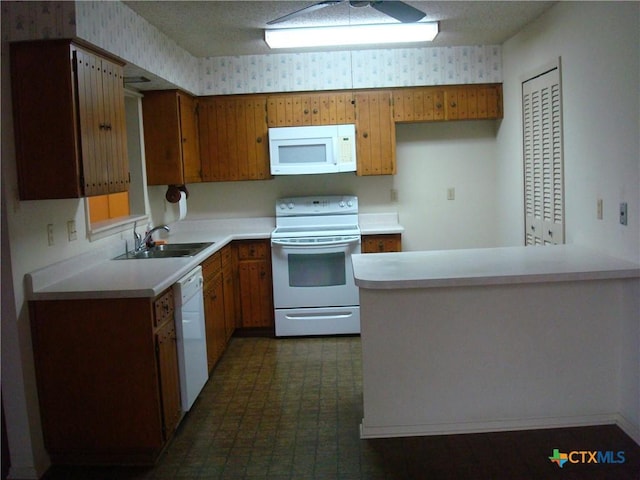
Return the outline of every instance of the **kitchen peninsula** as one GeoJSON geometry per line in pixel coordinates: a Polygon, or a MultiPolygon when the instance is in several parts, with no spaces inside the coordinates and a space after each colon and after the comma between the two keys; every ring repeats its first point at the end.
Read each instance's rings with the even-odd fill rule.
{"type": "Polygon", "coordinates": [[[353,255],[354,278],[360,289],[364,416],[361,426],[362,438],[458,433],[616,423],[635,440],[640,441],[640,266],[575,245],[520,247],[353,255]]]}

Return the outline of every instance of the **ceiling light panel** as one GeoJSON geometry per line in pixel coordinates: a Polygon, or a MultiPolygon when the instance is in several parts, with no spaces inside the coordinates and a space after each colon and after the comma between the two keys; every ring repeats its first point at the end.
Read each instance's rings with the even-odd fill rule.
{"type": "Polygon", "coordinates": [[[431,42],[438,33],[438,22],[419,22],[421,23],[395,24],[358,25],[323,27],[269,29],[265,30],[265,40],[271,49],[288,48],[301,48],[335,46],[368,45],[374,45],[431,42]]]}

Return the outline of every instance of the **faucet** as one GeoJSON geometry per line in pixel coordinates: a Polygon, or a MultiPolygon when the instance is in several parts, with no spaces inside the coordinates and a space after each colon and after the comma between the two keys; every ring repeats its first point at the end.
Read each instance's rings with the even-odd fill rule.
{"type": "Polygon", "coordinates": [[[151,246],[153,242],[152,237],[153,233],[159,230],[163,229],[169,233],[170,229],[167,225],[161,225],[153,228],[142,238],[140,234],[135,231],[135,223],[134,226],[135,253],[142,251],[151,246]]]}

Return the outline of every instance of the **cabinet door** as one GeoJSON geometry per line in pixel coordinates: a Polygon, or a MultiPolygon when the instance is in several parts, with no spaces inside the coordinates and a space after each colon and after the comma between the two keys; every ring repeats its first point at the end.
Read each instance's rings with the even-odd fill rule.
{"type": "Polygon", "coordinates": [[[396,170],[395,151],[395,127],[392,114],[391,91],[386,90],[382,91],[355,92],[357,148],[357,175],[376,175],[395,174],[396,170]]]}
{"type": "Polygon", "coordinates": [[[242,319],[241,324],[243,328],[264,327],[272,327],[274,314],[272,296],[272,284],[270,262],[266,260],[256,260],[252,261],[240,261],[238,267],[240,298],[242,319]]]}
{"type": "Polygon", "coordinates": [[[232,262],[228,262],[223,268],[222,276],[223,276],[224,315],[226,344],[234,333],[236,326],[235,301],[236,295],[236,284],[234,271],[232,262]]]}
{"type": "Polygon", "coordinates": [[[106,156],[104,160],[109,170],[109,193],[128,191],[130,182],[125,114],[124,75],[123,68],[115,63],[102,59],[102,80],[104,99],[105,123],[105,150],[106,156]]]}
{"type": "Polygon", "coordinates": [[[77,48],[74,53],[76,65],[78,108],[81,138],[81,147],[85,196],[89,196],[128,191],[129,174],[126,144],[126,128],[124,116],[124,102],[123,71],[121,67],[93,53],[77,48]]]}
{"type": "Polygon", "coordinates": [[[195,99],[185,93],[173,90],[165,91],[146,91],[142,100],[147,178],[147,184],[152,185],[163,185],[193,183],[201,181],[199,143],[195,99]]]}
{"type": "Polygon", "coordinates": [[[266,117],[265,119],[266,97],[261,95],[248,95],[246,96],[218,96],[202,98],[200,102],[199,124],[200,132],[200,148],[202,156],[203,181],[229,181],[265,179],[270,178],[266,117]]]}
{"type": "Polygon", "coordinates": [[[163,431],[165,440],[171,437],[177,426],[181,415],[181,402],[176,337],[175,323],[172,321],[167,321],[164,325],[159,328],[156,333],[156,347],[158,368],[160,384],[162,406],[163,424],[163,431]]]}
{"type": "Polygon", "coordinates": [[[394,119],[396,123],[407,122],[419,122],[443,120],[445,118],[444,99],[444,90],[440,87],[408,87],[394,90],[393,96],[394,98],[394,119]]]}
{"type": "Polygon", "coordinates": [[[197,103],[195,98],[178,91],[178,96],[180,115],[181,150],[183,167],[184,183],[195,183],[201,181],[201,166],[199,146],[198,126],[197,117],[197,103]]]}
{"type": "Polygon", "coordinates": [[[205,280],[204,295],[205,323],[207,351],[208,370],[211,371],[223,353],[226,345],[226,337],[224,311],[224,298],[222,278],[222,274],[220,272],[211,279],[205,280]]]}

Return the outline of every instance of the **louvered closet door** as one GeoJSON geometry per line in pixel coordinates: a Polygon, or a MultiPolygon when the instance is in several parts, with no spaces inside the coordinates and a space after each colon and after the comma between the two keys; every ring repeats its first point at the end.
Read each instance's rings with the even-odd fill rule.
{"type": "Polygon", "coordinates": [[[525,219],[525,245],[531,245],[564,244],[564,195],[562,141],[562,110],[559,68],[554,69],[523,83],[523,124],[525,219]]]}

